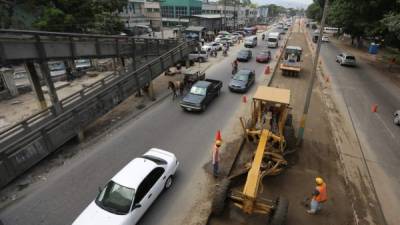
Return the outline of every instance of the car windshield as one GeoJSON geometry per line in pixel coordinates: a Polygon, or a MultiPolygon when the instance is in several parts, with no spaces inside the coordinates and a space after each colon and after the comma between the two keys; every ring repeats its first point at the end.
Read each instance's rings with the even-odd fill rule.
{"type": "Polygon", "coordinates": [[[241,56],[247,56],[248,54],[248,52],[246,51],[240,51],[239,54],[241,56]]]}
{"type": "Polygon", "coordinates": [[[110,181],[106,186],[99,194],[96,199],[95,202],[98,206],[109,212],[122,215],[128,213],[131,207],[133,199],[135,194],[135,190],[118,184],[112,181],[110,181]]]}
{"type": "Polygon", "coordinates": [[[353,56],[347,56],[346,59],[353,60],[355,60],[355,57],[353,56]]]}
{"type": "Polygon", "coordinates": [[[190,91],[191,94],[205,96],[206,94],[206,88],[203,87],[193,86],[190,91]]]}
{"type": "Polygon", "coordinates": [[[248,79],[248,73],[244,71],[243,72],[239,71],[238,74],[237,72],[233,78],[234,80],[241,81],[247,81],[248,79]]]}
{"type": "Polygon", "coordinates": [[[268,38],[268,42],[276,42],[278,40],[275,38],[268,38]]]}

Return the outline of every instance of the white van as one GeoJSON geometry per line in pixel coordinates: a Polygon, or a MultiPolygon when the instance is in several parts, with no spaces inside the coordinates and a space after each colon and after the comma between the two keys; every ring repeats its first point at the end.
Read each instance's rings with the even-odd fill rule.
{"type": "Polygon", "coordinates": [[[276,48],[278,47],[279,39],[280,35],[279,32],[271,32],[273,33],[269,33],[267,40],[267,47],[272,48],[276,48]]]}
{"type": "Polygon", "coordinates": [[[257,46],[257,36],[251,36],[246,38],[245,37],[244,46],[244,47],[251,48],[257,46]]]}

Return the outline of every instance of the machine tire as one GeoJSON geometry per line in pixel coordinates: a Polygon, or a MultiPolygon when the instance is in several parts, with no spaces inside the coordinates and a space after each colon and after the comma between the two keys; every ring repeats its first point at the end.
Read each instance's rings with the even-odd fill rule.
{"type": "Polygon", "coordinates": [[[286,223],[286,219],[288,211],[289,203],[289,202],[286,198],[282,197],[278,197],[277,201],[276,202],[276,206],[269,218],[269,222],[268,225],[285,225],[286,223]]]}
{"type": "Polygon", "coordinates": [[[165,184],[164,189],[168,190],[166,189],[168,189],[172,186],[173,182],[173,176],[169,176],[166,181],[165,184]]]}
{"type": "Polygon", "coordinates": [[[291,150],[295,148],[296,144],[295,130],[294,130],[293,126],[285,126],[283,133],[284,133],[284,137],[286,142],[286,149],[287,149],[291,150]]]}
{"type": "Polygon", "coordinates": [[[220,182],[215,191],[212,201],[212,209],[211,207],[212,213],[213,215],[218,216],[222,214],[226,204],[227,196],[228,191],[230,186],[230,180],[226,178],[220,182]]]}
{"type": "Polygon", "coordinates": [[[201,57],[198,58],[199,63],[205,62],[203,61],[205,60],[201,57]]]}

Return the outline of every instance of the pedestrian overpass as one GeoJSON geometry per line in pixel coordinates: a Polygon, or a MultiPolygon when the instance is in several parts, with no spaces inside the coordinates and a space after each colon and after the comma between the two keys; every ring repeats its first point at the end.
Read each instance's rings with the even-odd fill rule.
{"type": "Polygon", "coordinates": [[[44,106],[41,111],[12,126],[0,132],[0,187],[5,185],[71,139],[78,135],[85,127],[112,109],[124,100],[144,87],[151,85],[153,80],[169,67],[182,60],[195,48],[195,42],[186,42],[175,39],[138,38],[125,36],[99,35],[15,30],[0,30],[0,65],[23,63],[27,65],[35,91],[39,100],[44,101],[40,78],[33,63],[39,64],[42,76],[48,88],[51,102],[51,106],[44,106]],[[122,65],[128,59],[132,60],[132,65],[128,66],[128,72],[109,75],[71,95],[63,99],[59,100],[51,77],[47,62],[53,60],[73,61],[81,58],[90,59],[113,58],[122,61],[122,65]],[[147,59],[147,63],[143,65],[136,65],[137,60],[141,58],[147,59]]]}

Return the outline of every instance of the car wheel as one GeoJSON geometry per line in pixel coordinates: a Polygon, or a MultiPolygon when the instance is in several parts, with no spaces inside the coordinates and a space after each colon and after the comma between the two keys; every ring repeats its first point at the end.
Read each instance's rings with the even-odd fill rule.
{"type": "Polygon", "coordinates": [[[199,59],[198,57],[198,60],[200,63],[204,62],[204,59],[200,57],[199,59]]]}
{"type": "Polygon", "coordinates": [[[206,108],[207,108],[205,104],[201,106],[201,111],[204,112],[205,112],[206,108]]]}
{"type": "Polygon", "coordinates": [[[165,187],[163,188],[168,189],[172,186],[173,181],[173,177],[171,176],[169,176],[166,181],[165,183],[165,187]]]}

